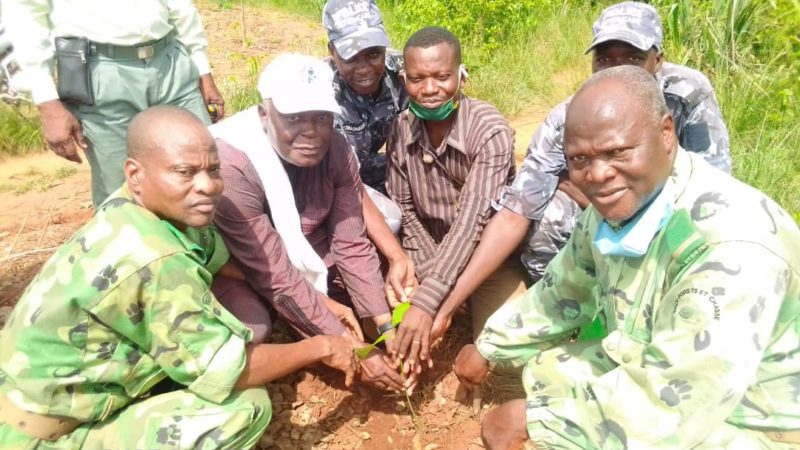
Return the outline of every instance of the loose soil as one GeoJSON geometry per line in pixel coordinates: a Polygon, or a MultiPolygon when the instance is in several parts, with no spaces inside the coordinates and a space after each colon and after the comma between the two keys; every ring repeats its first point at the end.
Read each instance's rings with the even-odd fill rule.
{"type": "MultiPolygon", "coordinates": [[[[448,336],[433,349],[434,368],[428,371],[416,392],[407,400],[404,396],[379,392],[362,386],[346,389],[341,376],[323,367],[312,367],[268,385],[273,405],[272,422],[260,444],[260,449],[412,449],[419,450],[484,448],[479,438],[480,418],[490,407],[507,399],[522,396],[517,375],[492,378],[484,388],[482,407],[474,408],[471,398],[456,400],[458,383],[452,371],[453,360],[459,349],[471,340],[468,321],[457,320],[448,336]],[[418,417],[415,424],[409,405],[418,417]]],[[[4,323],[13,305],[52,252],[92,217],[88,163],[76,165],[44,152],[33,156],[0,162],[0,179],[6,182],[4,192],[0,192],[0,326],[4,323]],[[76,166],[77,173],[16,194],[13,188],[27,182],[33,169],[51,174],[66,166],[76,166]]],[[[209,54],[218,84],[251,78],[278,51],[300,51],[320,56],[324,53],[325,36],[320,24],[263,6],[246,6],[245,33],[242,37],[241,13],[236,2],[233,9],[220,9],[218,2],[200,1],[198,6],[202,13],[210,44],[209,54]]],[[[520,162],[533,132],[548,111],[548,107],[536,107],[511,120],[516,130],[516,158],[520,162]]],[[[276,340],[289,340],[288,333],[281,333],[279,324],[276,340]]]]}

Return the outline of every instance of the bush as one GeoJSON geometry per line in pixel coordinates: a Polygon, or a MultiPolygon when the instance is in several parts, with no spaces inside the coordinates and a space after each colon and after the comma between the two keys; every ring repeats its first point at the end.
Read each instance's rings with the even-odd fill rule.
{"type": "Polygon", "coordinates": [[[0,102],[0,158],[11,156],[21,156],[33,153],[45,149],[45,144],[41,134],[39,123],[34,108],[30,108],[25,106],[13,107],[0,102]]]}

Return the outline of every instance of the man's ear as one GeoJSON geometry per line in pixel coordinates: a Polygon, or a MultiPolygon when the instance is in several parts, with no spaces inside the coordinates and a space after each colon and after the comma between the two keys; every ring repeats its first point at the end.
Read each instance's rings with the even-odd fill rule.
{"type": "Polygon", "coordinates": [[[140,162],[132,158],[127,158],[124,164],[124,173],[127,184],[133,193],[138,194],[141,190],[141,181],[143,168],[140,162]]]}
{"type": "Polygon", "coordinates": [[[663,54],[663,52],[659,51],[656,56],[656,59],[655,72],[659,72],[661,70],[664,59],[663,54]]]}
{"type": "Polygon", "coordinates": [[[661,127],[660,125],[662,142],[669,154],[672,154],[677,148],[678,139],[677,138],[674,120],[671,113],[665,113],[661,120],[661,127]]]}

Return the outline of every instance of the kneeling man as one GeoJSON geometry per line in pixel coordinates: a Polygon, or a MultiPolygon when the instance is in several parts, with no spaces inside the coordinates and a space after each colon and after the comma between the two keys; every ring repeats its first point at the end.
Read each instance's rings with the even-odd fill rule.
{"type": "MultiPolygon", "coordinates": [[[[226,185],[215,221],[245,278],[219,277],[213,286],[222,303],[256,332],[258,341],[266,339],[270,332],[269,305],[302,336],[327,335],[344,335],[352,338],[355,345],[364,345],[361,327],[346,304],[352,305],[357,316],[382,333],[393,333],[389,308],[384,292],[379,260],[376,251],[366,234],[361,201],[363,193],[356,159],[345,138],[333,129],[333,116],[341,110],[335,99],[330,66],[315,58],[297,54],[281,54],[264,69],[258,85],[262,103],[213,126],[223,163],[221,173],[226,185]]],[[[401,388],[402,381],[399,373],[384,362],[381,352],[377,350],[362,362],[364,379],[380,388],[401,388]]]]}
{"type": "Polygon", "coordinates": [[[476,346],[465,347],[456,359],[456,373],[469,387],[481,383],[491,363],[509,362],[525,366],[522,380],[528,399],[511,401],[486,415],[481,432],[490,449],[518,448],[528,437],[539,448],[668,449],[785,448],[800,442],[800,404],[797,400],[800,359],[792,356],[800,352],[800,230],[788,214],[762,193],[738,181],[678,145],[673,120],[657,83],[649,73],[634,66],[621,66],[596,73],[573,98],[566,115],[565,143],[570,179],[591,202],[563,250],[550,262],[542,279],[522,297],[498,310],[489,320],[476,346]]]}
{"type": "Polygon", "coordinates": [[[250,343],[251,331],[219,304],[210,291],[211,276],[227,262],[228,253],[218,234],[209,225],[223,187],[215,144],[205,125],[194,115],[178,107],[158,106],[137,115],[129,126],[125,169],[126,183],[106,200],[94,217],[52,256],[19,300],[0,338],[0,448],[251,448],[258,442],[271,417],[271,405],[264,384],[318,360],[346,372],[348,384],[358,366],[349,340],[329,335],[286,345],[257,345],[250,343]],[[167,393],[158,383],[183,387],[167,393]]]}
{"type": "MultiPolygon", "coordinates": [[[[412,305],[398,331],[394,348],[395,358],[406,360],[411,365],[428,358],[432,325],[440,306],[469,260],[492,213],[491,201],[514,175],[514,131],[493,105],[467,97],[461,92],[468,74],[461,64],[461,47],[457,37],[442,27],[426,27],[413,34],[404,47],[404,84],[411,98],[408,110],[400,114],[388,144],[388,191],[403,213],[402,244],[413,260],[420,283],[411,300],[412,305]]],[[[508,299],[525,291],[525,274],[515,258],[510,258],[473,293],[471,302],[473,330],[477,333],[481,330],[487,317],[508,299]]]]}

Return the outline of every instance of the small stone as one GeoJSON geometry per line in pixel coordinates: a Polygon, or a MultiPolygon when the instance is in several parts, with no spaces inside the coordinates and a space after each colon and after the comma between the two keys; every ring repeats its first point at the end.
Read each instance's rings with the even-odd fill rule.
{"type": "Polygon", "coordinates": [[[440,448],[440,446],[439,445],[435,443],[433,443],[426,445],[424,448],[424,450],[432,450],[440,448]]]}
{"type": "Polygon", "coordinates": [[[294,441],[298,440],[300,437],[300,433],[296,428],[291,430],[290,435],[291,439],[294,441]]]}
{"type": "Polygon", "coordinates": [[[367,432],[361,432],[360,434],[359,432],[359,437],[363,440],[367,440],[371,438],[371,435],[367,432]]]}

